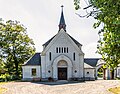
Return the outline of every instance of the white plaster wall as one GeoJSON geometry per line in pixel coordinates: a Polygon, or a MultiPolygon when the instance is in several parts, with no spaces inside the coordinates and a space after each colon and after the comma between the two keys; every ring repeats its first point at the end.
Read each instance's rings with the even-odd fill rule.
{"type": "MultiPolygon", "coordinates": [[[[72,71],[72,77],[83,77],[83,60],[84,56],[82,52],[77,45],[72,42],[74,41],[71,41],[67,34],[63,31],[60,31],[59,34],[55,35],[58,37],[54,40],[53,40],[54,42],[50,44],[48,48],[43,51],[43,53],[45,56],[43,61],[41,61],[42,64],[44,60],[45,63],[41,66],[45,66],[46,67],[42,67],[42,74],[45,72],[45,75],[43,75],[47,78],[48,77],[53,77],[53,69],[52,64],[55,58],[56,58],[61,55],[65,55],[66,56],[71,60],[73,64],[72,71]],[[56,47],[65,47],[67,48],[68,46],[68,53],[56,53],[56,47]],[[75,51],[76,58],[74,59],[76,59],[74,62],[73,58],[73,54],[75,51]],[[52,58],[50,62],[49,57],[49,52],[51,52],[51,53],[52,58]],[[73,72],[76,70],[77,70],[77,73],[73,72]],[[52,72],[48,73],[49,69],[50,71],[52,72]],[[43,70],[46,70],[46,73],[45,71],[43,70]]],[[[56,71],[55,69],[54,71],[56,71]]],[[[42,60],[42,57],[41,58],[42,60]]]]}
{"type": "Polygon", "coordinates": [[[110,69],[108,68],[107,67],[105,75],[106,79],[110,79],[111,77],[110,69]]]}
{"type": "Polygon", "coordinates": [[[120,67],[118,67],[117,70],[117,77],[119,77],[120,79],[120,67]]]}
{"type": "Polygon", "coordinates": [[[87,68],[89,69],[85,68],[85,77],[88,77],[95,78],[94,74],[95,70],[96,69],[91,69],[87,68]],[[86,73],[89,72],[89,74],[86,73]]]}
{"type": "Polygon", "coordinates": [[[44,78],[46,77],[46,60],[45,55],[42,54],[41,57],[41,77],[44,78]]]}
{"type": "Polygon", "coordinates": [[[37,77],[35,78],[40,77],[41,79],[41,71],[40,66],[22,66],[23,78],[24,79],[28,78],[29,80],[29,78],[32,79],[30,78],[37,77]],[[32,74],[32,68],[36,68],[36,76],[32,76],[31,72],[32,74]]]}

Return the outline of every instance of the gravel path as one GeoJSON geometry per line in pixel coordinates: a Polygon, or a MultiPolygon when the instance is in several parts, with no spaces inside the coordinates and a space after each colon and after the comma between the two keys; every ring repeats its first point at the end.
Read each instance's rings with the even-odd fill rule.
{"type": "Polygon", "coordinates": [[[113,94],[106,90],[109,88],[113,87],[120,86],[120,81],[116,80],[98,80],[96,81],[89,81],[81,83],[72,83],[64,82],[66,83],[58,82],[43,82],[45,83],[41,82],[37,83],[25,82],[11,82],[7,84],[5,84],[1,86],[0,87],[8,88],[7,89],[7,91],[3,93],[6,94],[113,94]]]}

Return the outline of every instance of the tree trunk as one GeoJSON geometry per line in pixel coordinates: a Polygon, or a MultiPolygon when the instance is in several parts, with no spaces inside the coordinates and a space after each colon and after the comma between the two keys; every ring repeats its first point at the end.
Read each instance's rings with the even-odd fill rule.
{"type": "Polygon", "coordinates": [[[20,79],[19,78],[19,75],[18,64],[19,63],[15,62],[15,68],[16,72],[15,70],[16,80],[20,79]]]}
{"type": "Polygon", "coordinates": [[[18,80],[19,78],[19,73],[18,66],[18,62],[15,56],[14,58],[15,70],[15,79],[18,80]]]}
{"type": "Polygon", "coordinates": [[[111,79],[114,79],[114,70],[112,70],[111,73],[111,79]]]}
{"type": "Polygon", "coordinates": [[[18,80],[19,78],[19,73],[18,66],[18,62],[17,58],[15,54],[16,54],[15,51],[15,47],[13,47],[13,52],[14,58],[15,70],[15,79],[18,80]]]}

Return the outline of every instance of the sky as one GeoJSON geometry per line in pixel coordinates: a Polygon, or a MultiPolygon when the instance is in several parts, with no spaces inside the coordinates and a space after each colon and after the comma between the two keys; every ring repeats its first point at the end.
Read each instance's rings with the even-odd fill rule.
{"type": "Polygon", "coordinates": [[[87,2],[86,4],[85,0],[81,0],[81,9],[79,10],[75,10],[73,0],[0,0],[0,19],[1,17],[4,21],[11,20],[15,20],[20,21],[21,25],[22,24],[27,28],[27,32],[30,38],[32,38],[35,44],[36,52],[41,52],[43,49],[42,45],[57,33],[58,33],[58,25],[60,20],[61,10],[61,5],[65,6],[64,7],[63,11],[66,24],[66,32],[69,34],[82,44],[82,50],[85,54],[85,58],[98,58],[102,57],[98,54],[94,52],[98,51],[97,50],[97,42],[99,38],[98,35],[99,28],[94,30],[93,25],[96,21],[95,19],[91,17],[87,18],[81,18],[77,15],[75,14],[77,13],[81,15],[85,15],[86,13],[82,8],[87,6],[87,2]]]}

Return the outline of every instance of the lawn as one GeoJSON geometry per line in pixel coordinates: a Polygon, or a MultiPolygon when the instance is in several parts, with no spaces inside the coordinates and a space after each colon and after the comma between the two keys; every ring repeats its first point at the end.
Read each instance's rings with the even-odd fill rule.
{"type": "Polygon", "coordinates": [[[5,88],[1,88],[0,86],[0,94],[3,94],[1,93],[7,90],[5,88]]]}
{"type": "MultiPolygon", "coordinates": [[[[0,88],[0,94],[2,94],[2,92],[6,91],[6,89],[1,87],[0,88]]],[[[3,84],[5,84],[3,81],[1,84],[0,82],[0,86],[3,84]]]]}
{"type": "Polygon", "coordinates": [[[115,88],[111,88],[108,90],[114,94],[120,94],[120,87],[116,87],[115,88]]]}

